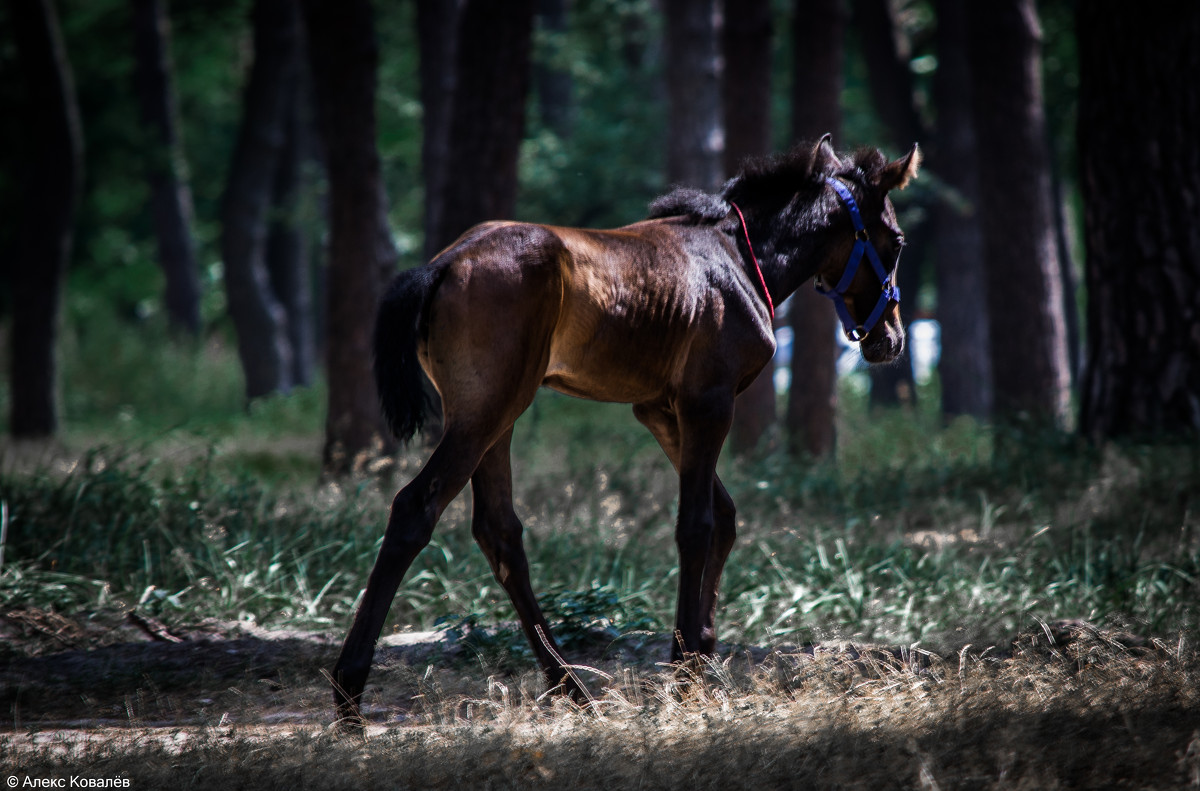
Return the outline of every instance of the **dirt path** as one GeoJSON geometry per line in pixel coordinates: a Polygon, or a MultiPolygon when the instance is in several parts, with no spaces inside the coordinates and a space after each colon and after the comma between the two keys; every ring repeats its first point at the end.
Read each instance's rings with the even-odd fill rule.
{"type": "Polygon", "coordinates": [[[568,658],[598,670],[585,675],[599,699],[592,708],[542,696],[542,677],[523,659],[506,668],[463,634],[413,633],[388,636],[381,644],[364,702],[368,738],[348,738],[330,726],[330,696],[323,672],[334,661],[339,645],[331,633],[257,629],[245,624],[205,624],[177,631],[115,611],[68,618],[38,610],[0,612],[0,692],[7,716],[0,728],[0,773],[21,782],[91,778],[134,788],[495,788],[532,789],[808,787],[881,788],[1200,787],[1200,662],[1195,651],[1066,622],[1037,627],[1005,646],[946,657],[844,643],[778,650],[730,649],[686,684],[658,663],[669,652],[665,637],[644,635],[602,644],[568,658]]]}
{"type": "MultiPolygon", "coordinates": [[[[208,623],[184,629],[169,629],[153,619],[114,612],[92,613],[72,618],[29,608],[0,613],[0,698],[7,716],[0,731],[33,728],[143,727],[222,724],[329,723],[332,706],[326,673],[340,648],[340,634],[286,629],[266,630],[244,623],[208,623]]],[[[381,638],[364,707],[371,720],[396,723],[421,720],[413,701],[435,691],[440,696],[479,696],[493,676],[514,677],[512,663],[499,666],[459,631],[397,633],[381,638]]],[[[582,664],[608,667],[636,665],[649,669],[669,652],[665,637],[641,637],[597,647],[596,651],[571,657],[582,664]]],[[[522,684],[541,683],[530,662],[526,672],[516,672],[522,684]]]]}
{"type": "MultiPolygon", "coordinates": [[[[38,610],[15,610],[0,614],[0,699],[7,715],[0,730],[211,725],[328,724],[331,715],[326,672],[336,658],[339,636],[330,632],[261,629],[245,623],[209,623],[174,631],[149,618],[108,611],[72,618],[38,610]]],[[[529,661],[500,662],[459,632],[402,632],[381,639],[363,710],[374,723],[418,724],[431,718],[433,708],[457,697],[468,700],[486,697],[494,684],[521,687],[525,695],[538,696],[541,679],[529,661]]],[[[821,646],[725,649],[726,662],[752,668],[774,663],[793,666],[804,659],[833,658],[851,676],[869,678],[896,671],[920,674],[943,660],[929,653],[840,643],[821,646]]],[[[1127,634],[1105,633],[1081,622],[1059,622],[1013,642],[1026,658],[1081,664],[1106,647],[1129,657],[1152,657],[1163,648],[1127,634]]],[[[598,639],[591,650],[574,652],[568,660],[599,670],[599,674],[581,673],[599,688],[622,673],[660,674],[669,646],[665,635],[642,635],[616,641],[598,639]]],[[[986,652],[994,660],[1012,655],[1012,645],[986,652]]]]}

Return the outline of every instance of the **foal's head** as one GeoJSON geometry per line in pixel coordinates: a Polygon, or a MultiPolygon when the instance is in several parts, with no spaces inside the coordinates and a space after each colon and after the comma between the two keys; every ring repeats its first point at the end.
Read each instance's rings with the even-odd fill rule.
{"type": "Polygon", "coordinates": [[[817,290],[832,299],[847,338],[859,342],[862,355],[870,364],[893,361],[903,351],[905,334],[899,313],[898,264],[905,241],[888,194],[893,189],[903,189],[918,171],[922,155],[916,145],[903,157],[892,162],[876,149],[863,150],[843,161],[837,158],[824,137],[813,152],[814,166],[823,173],[822,182],[834,198],[823,197],[818,203],[826,219],[823,235],[828,239],[814,276],[817,290]]]}
{"type": "Polygon", "coordinates": [[[722,198],[750,207],[759,223],[766,223],[769,243],[787,259],[781,272],[772,273],[785,296],[809,278],[814,278],[818,289],[832,300],[847,337],[859,343],[864,358],[873,363],[892,361],[903,351],[904,333],[899,314],[899,290],[895,287],[896,269],[904,238],[887,192],[904,187],[916,174],[922,157],[916,145],[906,156],[891,162],[877,150],[871,149],[840,159],[831,147],[828,134],[811,149],[798,149],[784,156],[748,162],[742,173],[727,184],[722,198]]]}

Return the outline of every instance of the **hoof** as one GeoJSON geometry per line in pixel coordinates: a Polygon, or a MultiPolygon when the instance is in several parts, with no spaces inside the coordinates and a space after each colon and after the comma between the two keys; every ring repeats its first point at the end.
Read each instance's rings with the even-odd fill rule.
{"type": "Polygon", "coordinates": [[[333,725],[338,733],[346,735],[363,735],[367,724],[361,713],[356,710],[349,712],[345,712],[339,708],[335,713],[335,719],[333,725]]]}
{"type": "Polygon", "coordinates": [[[583,705],[593,701],[592,697],[579,681],[569,674],[558,675],[558,672],[551,676],[548,671],[547,675],[548,683],[548,693],[557,696],[566,697],[578,704],[583,705]]]}
{"type": "Polygon", "coordinates": [[[332,684],[332,690],[335,707],[335,718],[334,722],[339,731],[361,733],[365,727],[366,721],[361,712],[359,702],[361,698],[364,683],[338,683],[339,676],[344,682],[345,676],[336,673],[328,677],[332,684]]]}
{"type": "Polygon", "coordinates": [[[582,705],[592,701],[592,696],[576,681],[568,675],[559,686],[562,694],[568,697],[576,703],[582,705]]]}

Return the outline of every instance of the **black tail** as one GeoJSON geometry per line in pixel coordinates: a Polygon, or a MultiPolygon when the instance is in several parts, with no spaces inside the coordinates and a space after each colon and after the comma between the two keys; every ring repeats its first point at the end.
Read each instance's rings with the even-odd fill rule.
{"type": "Polygon", "coordinates": [[[433,407],[425,385],[425,378],[417,353],[418,344],[424,332],[427,318],[427,302],[441,281],[446,267],[428,265],[402,272],[393,281],[379,304],[374,336],[374,369],[378,393],[384,415],[393,433],[402,441],[408,441],[419,431],[433,407]]]}

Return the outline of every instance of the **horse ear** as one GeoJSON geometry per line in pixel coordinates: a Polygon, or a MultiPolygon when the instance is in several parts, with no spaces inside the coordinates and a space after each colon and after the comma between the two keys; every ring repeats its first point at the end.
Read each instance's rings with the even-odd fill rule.
{"type": "Polygon", "coordinates": [[[831,133],[825,133],[814,147],[812,154],[809,175],[812,180],[818,181],[831,174],[841,167],[841,161],[837,156],[831,144],[831,133]]]}
{"type": "Polygon", "coordinates": [[[918,145],[915,143],[907,155],[886,165],[881,172],[878,185],[886,192],[894,189],[904,189],[912,179],[916,178],[923,157],[918,145]]]}

